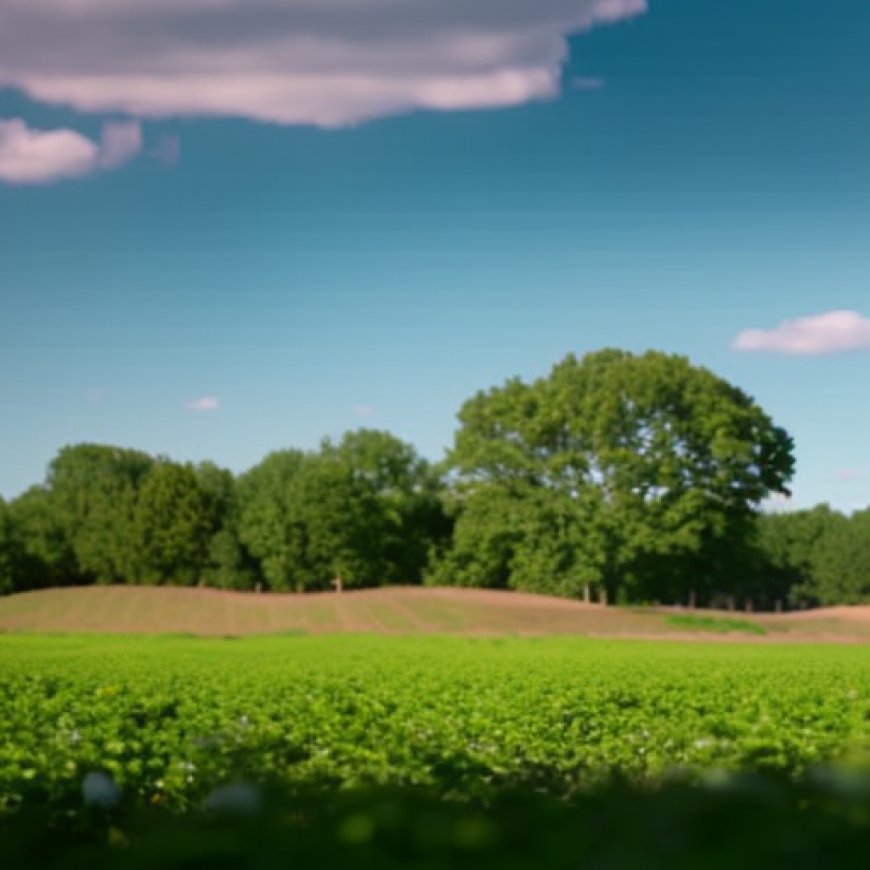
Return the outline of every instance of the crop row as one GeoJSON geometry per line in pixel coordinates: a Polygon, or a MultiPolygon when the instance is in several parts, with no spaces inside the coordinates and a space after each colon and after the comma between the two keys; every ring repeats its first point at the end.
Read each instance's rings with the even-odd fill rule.
{"type": "Polygon", "coordinates": [[[50,638],[0,637],[0,804],[8,813],[33,800],[75,813],[86,774],[102,772],[118,786],[125,802],[182,810],[199,805],[225,783],[268,781],[311,786],[421,786],[452,797],[484,796],[502,787],[525,786],[564,796],[616,773],[631,781],[653,781],[677,771],[707,780],[729,770],[764,768],[796,773],[833,760],[861,761],[870,745],[870,651],[860,648],[669,644],[576,640],[338,637],[291,637],[210,641],[181,638],[50,638]]]}

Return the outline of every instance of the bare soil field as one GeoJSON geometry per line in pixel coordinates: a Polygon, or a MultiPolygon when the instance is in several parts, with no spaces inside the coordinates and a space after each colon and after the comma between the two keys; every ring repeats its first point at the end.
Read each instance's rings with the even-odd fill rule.
{"type": "Polygon", "coordinates": [[[476,589],[395,587],[341,593],[261,594],[187,588],[118,586],[51,589],[0,597],[0,632],[184,634],[200,636],[240,636],[253,634],[358,632],[390,634],[438,633],[487,636],[504,635],[540,636],[556,634],[692,640],[720,640],[750,642],[870,642],[870,607],[843,607],[783,614],[749,614],[667,608],[610,607],[530,594],[476,589]],[[741,631],[739,625],[726,631],[674,624],[674,616],[687,615],[751,623],[757,632],[741,631]]]}

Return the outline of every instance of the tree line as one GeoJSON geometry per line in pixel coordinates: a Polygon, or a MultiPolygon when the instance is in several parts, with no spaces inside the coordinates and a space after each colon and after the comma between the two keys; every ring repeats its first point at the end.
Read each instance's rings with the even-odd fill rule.
{"type": "Polygon", "coordinates": [[[848,516],[826,507],[772,515],[759,509],[772,494],[786,495],[794,469],[793,441],[746,393],[683,357],[656,352],[640,355],[605,349],[579,359],[569,355],[546,376],[528,383],[517,378],[471,397],[462,407],[454,443],[441,463],[432,464],[391,433],[362,428],[310,451],[280,449],[240,476],[209,462],[193,465],[110,445],[81,444],[64,447],[50,463],[44,481],[0,507],[0,593],[52,586],[113,583],[203,585],[222,588],[303,591],[419,583],[513,589],[611,602],[667,603],[768,608],[870,601],[870,509],[848,516]]]}

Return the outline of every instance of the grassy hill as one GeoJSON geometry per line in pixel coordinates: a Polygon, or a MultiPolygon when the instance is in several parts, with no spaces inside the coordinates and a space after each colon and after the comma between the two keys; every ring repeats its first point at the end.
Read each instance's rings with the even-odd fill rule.
{"type": "Polygon", "coordinates": [[[841,608],[783,615],[732,614],[662,608],[605,607],[549,597],[509,592],[471,589],[396,587],[342,593],[292,594],[253,594],[204,589],[117,586],[50,589],[0,598],[0,632],[181,633],[202,636],[233,636],[288,632],[310,633],[357,632],[393,634],[432,633],[479,635],[529,635],[574,634],[606,636],[695,638],[712,637],[752,640],[804,640],[870,642],[870,608],[841,608]]]}

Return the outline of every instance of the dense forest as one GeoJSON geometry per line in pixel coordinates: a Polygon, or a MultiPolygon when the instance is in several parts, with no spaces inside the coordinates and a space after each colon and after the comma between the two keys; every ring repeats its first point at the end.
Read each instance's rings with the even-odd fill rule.
{"type": "Polygon", "coordinates": [[[205,585],[223,588],[298,591],[419,583],[505,588],[622,603],[674,603],[759,608],[797,607],[870,601],[870,509],[847,516],[823,505],[810,510],[770,514],[760,508],[772,494],[787,495],[794,468],[792,440],[750,397],[717,376],[679,356],[604,350],[578,359],[569,355],[545,377],[529,383],[516,379],[470,398],[461,409],[455,441],[442,463],[427,463],[412,447],[387,432],[362,429],[322,443],[317,451],[279,450],[239,476],[208,461],[194,466],[116,446],[83,444],[64,447],[50,463],[44,481],[0,507],[0,593],[52,586],[115,583],[205,585]]]}

